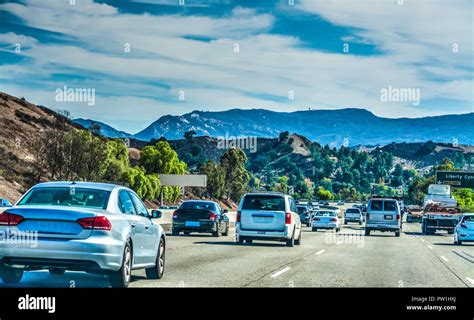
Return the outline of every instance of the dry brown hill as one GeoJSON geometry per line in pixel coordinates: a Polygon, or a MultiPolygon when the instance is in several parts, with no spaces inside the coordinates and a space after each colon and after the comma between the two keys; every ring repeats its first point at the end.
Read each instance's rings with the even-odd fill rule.
{"type": "Polygon", "coordinates": [[[60,124],[66,129],[79,128],[81,127],[73,123],[63,116],[49,109],[27,102],[24,98],[19,98],[0,92],[0,198],[4,197],[12,201],[17,200],[19,196],[31,186],[37,182],[34,176],[35,152],[35,142],[40,135],[60,124]]]}

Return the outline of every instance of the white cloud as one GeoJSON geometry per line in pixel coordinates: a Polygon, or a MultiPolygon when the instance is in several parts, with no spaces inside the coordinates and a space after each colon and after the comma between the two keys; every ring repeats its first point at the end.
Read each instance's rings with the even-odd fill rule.
{"type": "MultiPolygon", "coordinates": [[[[328,53],[304,48],[298,38],[266,33],[276,21],[271,14],[260,14],[251,9],[238,7],[228,17],[214,17],[169,15],[158,16],[119,13],[116,8],[94,3],[90,0],[76,1],[75,9],[62,5],[29,0],[26,5],[16,4],[3,4],[0,8],[21,17],[25,23],[33,27],[62,33],[76,39],[76,45],[36,43],[21,54],[34,60],[34,66],[2,66],[0,72],[5,78],[20,80],[56,73],[77,73],[87,77],[82,82],[83,87],[96,87],[98,96],[95,109],[82,108],[76,104],[70,107],[75,116],[88,117],[118,125],[121,130],[138,131],[161,115],[169,113],[178,114],[196,109],[265,108],[276,110],[295,110],[310,107],[334,108],[347,107],[363,107],[379,115],[392,117],[430,115],[471,110],[447,108],[428,112],[422,101],[451,98],[472,104],[472,41],[463,35],[468,33],[463,29],[472,25],[472,18],[466,12],[466,2],[456,1],[450,6],[435,2],[405,1],[406,6],[395,6],[392,1],[367,3],[356,1],[301,1],[297,9],[319,15],[333,24],[356,28],[355,35],[340,40],[375,44],[385,54],[372,56],[358,56],[342,53],[328,53]],[[380,90],[389,86],[405,88],[421,88],[422,107],[415,107],[410,104],[385,103],[380,101],[380,90]],[[215,40],[206,42],[184,38],[184,36],[208,37],[215,40]],[[177,101],[178,90],[186,90],[186,101],[177,101]],[[452,53],[451,47],[453,42],[459,43],[460,52],[452,53]],[[171,89],[154,86],[154,82],[168,84],[171,89]],[[124,53],[124,43],[130,43],[131,53],[124,53]],[[295,92],[295,100],[287,100],[289,90],[295,92]],[[264,97],[279,96],[278,103],[264,97]],[[233,52],[237,43],[240,52],[233,52]],[[122,96],[113,97],[111,92],[122,96]]],[[[61,84],[53,80],[43,83],[48,93],[61,84]]],[[[46,106],[49,98],[36,92],[35,96],[46,106]]],[[[22,37],[8,33],[5,38],[22,37]]],[[[29,96],[28,88],[21,95],[29,96]]]]}

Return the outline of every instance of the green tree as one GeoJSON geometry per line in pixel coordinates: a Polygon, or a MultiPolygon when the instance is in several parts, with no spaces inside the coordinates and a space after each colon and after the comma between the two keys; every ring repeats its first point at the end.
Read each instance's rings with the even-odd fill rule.
{"type": "Polygon", "coordinates": [[[245,164],[247,160],[245,153],[240,149],[230,149],[220,158],[221,165],[225,173],[226,189],[230,198],[235,201],[239,201],[242,195],[247,191],[250,175],[245,168],[245,164]]]}
{"type": "Polygon", "coordinates": [[[207,185],[206,190],[208,193],[216,198],[220,198],[224,195],[226,190],[225,187],[225,172],[221,165],[215,163],[210,160],[206,163],[200,166],[200,174],[207,174],[207,185]]]}

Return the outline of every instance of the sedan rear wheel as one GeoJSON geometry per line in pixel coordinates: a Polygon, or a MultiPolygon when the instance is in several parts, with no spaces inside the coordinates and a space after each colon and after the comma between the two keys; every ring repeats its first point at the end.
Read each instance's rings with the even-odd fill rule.
{"type": "Polygon", "coordinates": [[[118,271],[114,271],[109,274],[109,279],[112,287],[123,288],[127,288],[131,280],[132,262],[132,252],[130,244],[126,243],[124,250],[122,266],[118,271]]]}
{"type": "Polygon", "coordinates": [[[160,279],[163,277],[165,266],[165,242],[163,238],[161,238],[160,241],[157,255],[156,264],[154,267],[145,269],[146,275],[148,279],[160,279]]]}
{"type": "Polygon", "coordinates": [[[20,282],[24,273],[23,269],[13,268],[4,265],[0,267],[1,277],[4,283],[12,284],[16,284],[20,282]]]}

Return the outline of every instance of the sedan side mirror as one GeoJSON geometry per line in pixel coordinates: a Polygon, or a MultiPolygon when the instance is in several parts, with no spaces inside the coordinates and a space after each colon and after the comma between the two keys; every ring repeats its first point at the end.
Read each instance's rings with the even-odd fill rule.
{"type": "Polygon", "coordinates": [[[153,209],[149,214],[149,218],[154,219],[158,219],[162,217],[162,212],[159,210],[153,209]]]}

